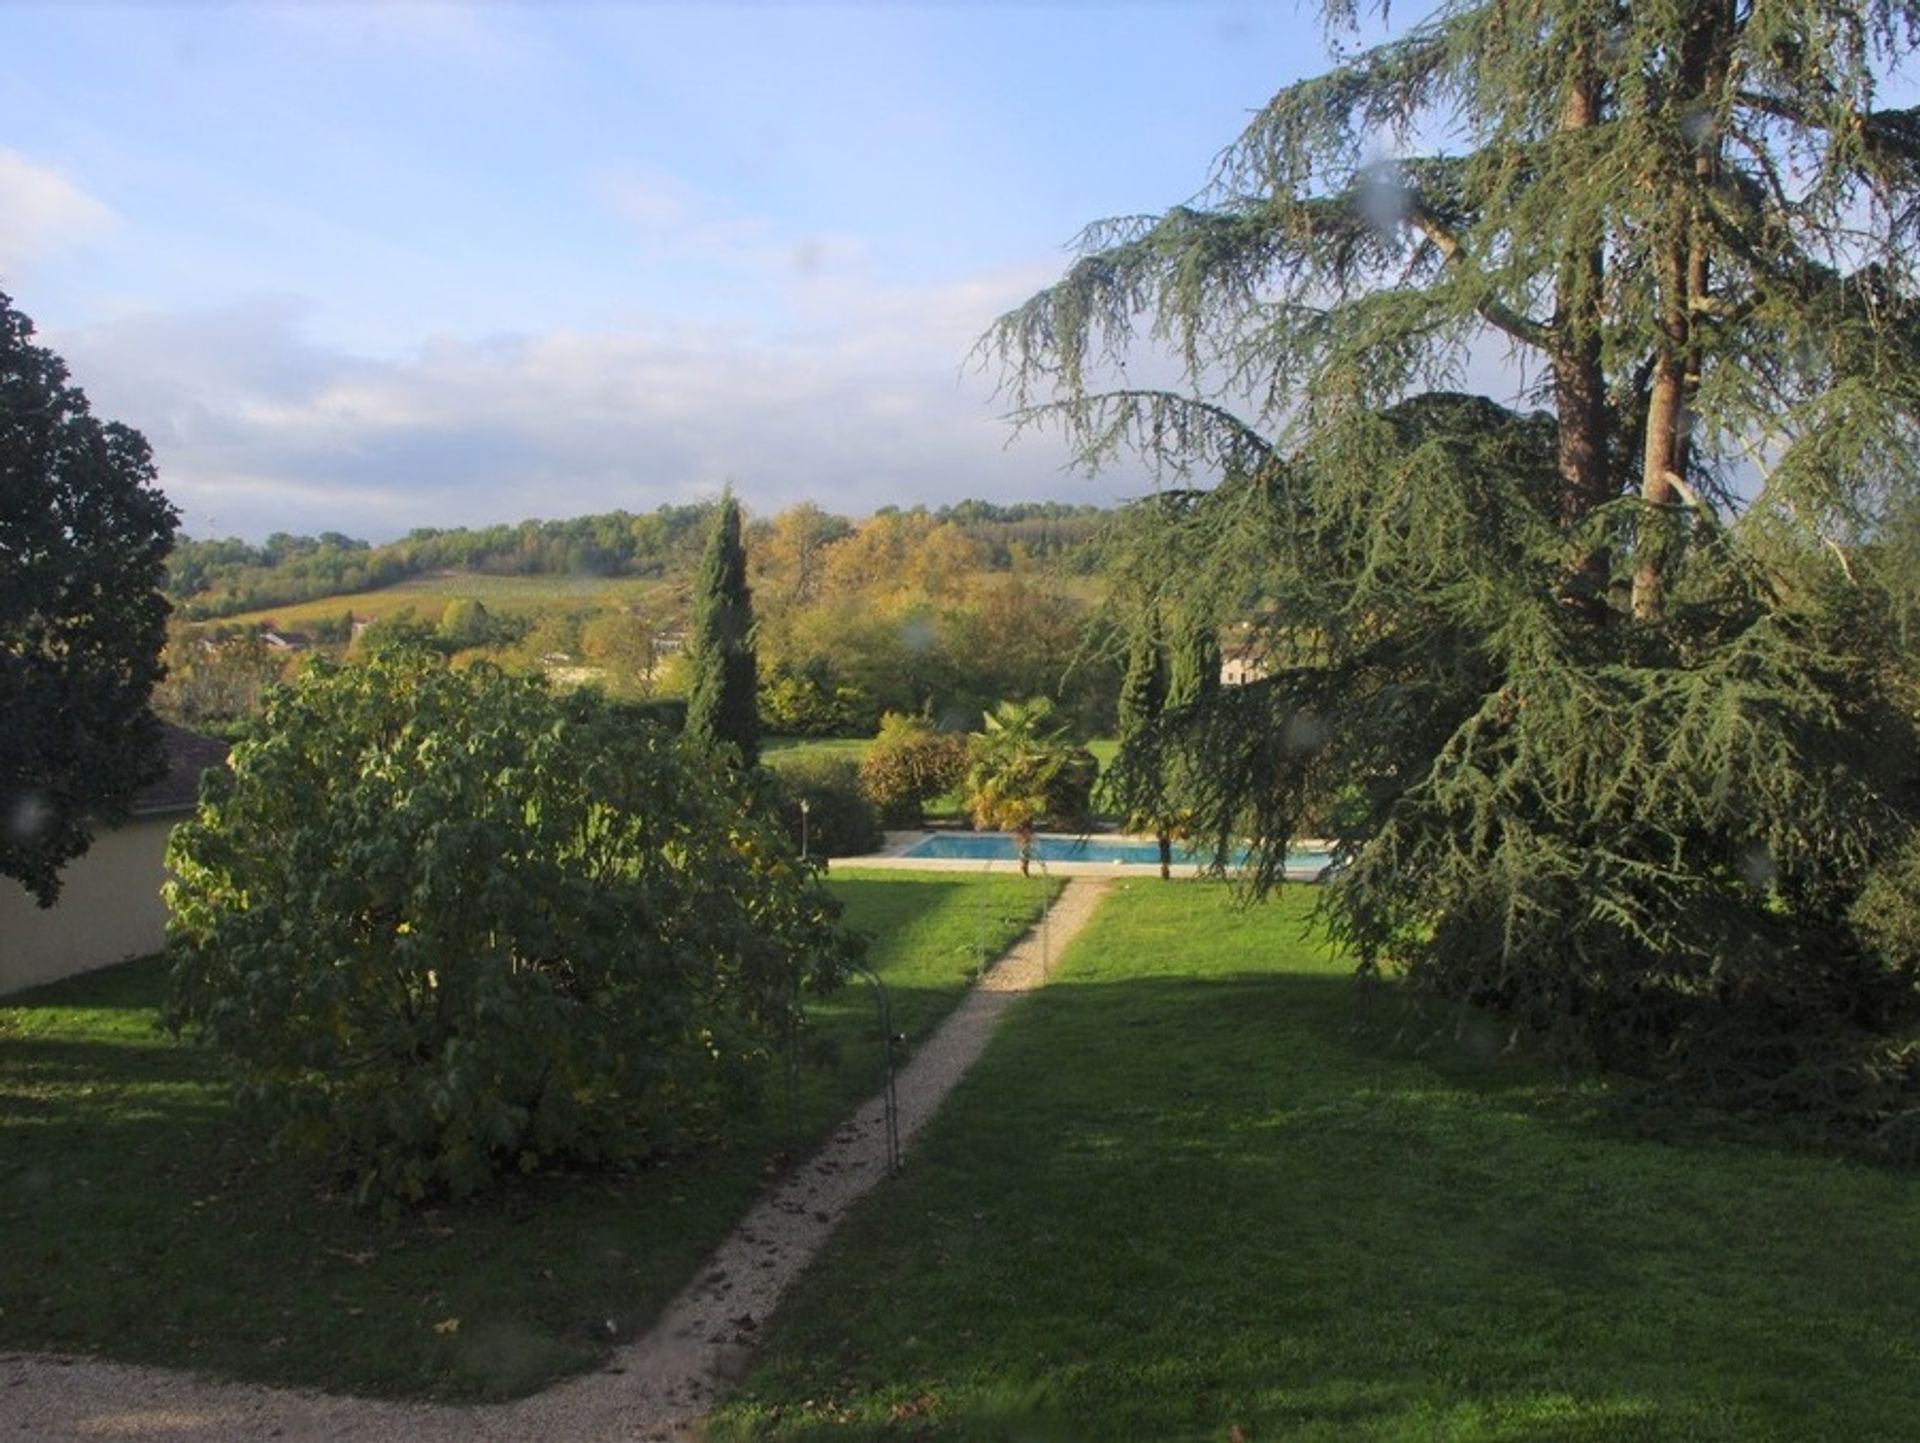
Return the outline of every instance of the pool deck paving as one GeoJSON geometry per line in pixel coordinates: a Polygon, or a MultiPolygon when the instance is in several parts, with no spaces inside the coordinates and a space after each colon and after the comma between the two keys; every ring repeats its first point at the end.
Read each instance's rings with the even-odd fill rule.
{"type": "MultiPolygon", "coordinates": [[[[177,1371],[42,1354],[0,1354],[0,1440],[70,1443],[106,1439],[165,1440],[169,1443],[331,1443],[508,1443],[612,1443],[616,1440],[686,1440],[755,1348],[767,1319],[848,1210],[888,1176],[890,1151],[884,1091],[855,1111],[822,1148],[765,1194],[643,1338],[614,1352],[600,1369],[511,1404],[465,1406],[396,1403],[212,1380],[177,1371]]],[[[904,1150],[984,1050],[996,1022],[1018,998],[1046,983],[1056,956],[1090,919],[1107,889],[1105,881],[1075,880],[1065,887],[1038,923],[995,963],[901,1068],[894,1091],[899,1144],[904,1150]]]]}

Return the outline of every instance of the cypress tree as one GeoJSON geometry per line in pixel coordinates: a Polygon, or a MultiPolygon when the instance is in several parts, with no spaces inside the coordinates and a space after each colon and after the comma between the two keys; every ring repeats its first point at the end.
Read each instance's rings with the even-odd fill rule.
{"type": "Polygon", "coordinates": [[[1167,691],[1167,668],[1157,610],[1149,608],[1136,625],[1128,647],[1126,668],[1117,704],[1117,712],[1120,742],[1124,745],[1157,719],[1165,706],[1167,691]]]}
{"type": "Polygon", "coordinates": [[[1152,830],[1158,845],[1161,876],[1164,881],[1171,877],[1171,836],[1164,798],[1164,779],[1154,767],[1134,768],[1127,765],[1150,751],[1152,730],[1159,723],[1168,699],[1168,661],[1157,607],[1149,605],[1137,621],[1128,646],[1127,664],[1117,705],[1121,766],[1118,774],[1125,782],[1110,786],[1110,795],[1120,802],[1129,831],[1152,830]]]}
{"type": "Polygon", "coordinates": [[[684,733],[700,743],[730,745],[745,768],[758,764],[757,664],[753,638],[753,618],[738,504],[729,489],[719,503],[696,580],[689,651],[692,675],[684,733]]]}
{"type": "Polygon", "coordinates": [[[1219,691],[1222,655],[1215,626],[1203,617],[1183,618],[1168,668],[1166,706],[1170,709],[1190,707],[1203,703],[1219,691]]]}

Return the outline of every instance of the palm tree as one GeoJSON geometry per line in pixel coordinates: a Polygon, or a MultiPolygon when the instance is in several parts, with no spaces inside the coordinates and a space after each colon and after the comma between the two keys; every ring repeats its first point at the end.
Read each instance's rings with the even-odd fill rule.
{"type": "Polygon", "coordinates": [[[983,730],[968,737],[973,760],[966,779],[966,806],[976,828],[1012,830],[1019,839],[1021,871],[1028,874],[1034,824],[1049,812],[1056,783],[1070,758],[1070,751],[1060,743],[1061,726],[1053,718],[1053,702],[1044,696],[1025,701],[1004,701],[983,717],[983,730]]]}

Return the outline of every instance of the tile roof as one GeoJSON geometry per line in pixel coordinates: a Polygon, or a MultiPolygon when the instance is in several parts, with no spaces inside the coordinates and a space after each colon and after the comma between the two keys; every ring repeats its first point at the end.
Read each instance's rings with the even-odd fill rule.
{"type": "Polygon", "coordinates": [[[161,778],[139,790],[132,800],[131,813],[138,816],[192,809],[197,799],[199,779],[204,770],[225,763],[229,745],[218,739],[167,723],[162,723],[164,751],[168,770],[161,778]]]}

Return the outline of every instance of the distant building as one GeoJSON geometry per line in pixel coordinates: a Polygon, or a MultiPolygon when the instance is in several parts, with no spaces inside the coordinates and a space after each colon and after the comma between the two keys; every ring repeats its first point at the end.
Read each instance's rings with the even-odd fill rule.
{"type": "Polygon", "coordinates": [[[127,822],[97,831],[89,851],[63,869],[61,898],[53,908],[41,909],[27,890],[11,878],[0,878],[0,995],[159,951],[164,943],[165,910],[159,892],[166,878],[164,852],[172,827],[195,806],[202,772],[224,764],[228,746],[219,740],[172,725],[163,726],[167,773],[135,795],[127,822]]]}
{"type": "Polygon", "coordinates": [[[1223,648],[1219,680],[1223,686],[1238,686],[1262,679],[1268,674],[1264,653],[1251,645],[1237,644],[1223,648]]]}

